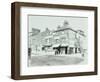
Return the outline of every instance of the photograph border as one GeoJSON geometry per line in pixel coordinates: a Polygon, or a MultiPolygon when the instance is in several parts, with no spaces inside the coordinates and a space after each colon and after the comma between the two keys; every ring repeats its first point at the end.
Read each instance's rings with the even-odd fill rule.
{"type": "Polygon", "coordinates": [[[97,24],[97,7],[87,6],[83,6],[69,5],[53,4],[36,3],[21,2],[13,2],[11,5],[11,78],[16,80],[31,79],[46,78],[51,78],[62,77],[77,76],[92,75],[97,75],[97,66],[98,68],[97,64],[98,58],[97,53],[98,49],[97,51],[98,40],[97,42],[98,39],[97,36],[98,38],[97,31],[98,33],[97,24]],[[89,72],[85,72],[65,73],[50,74],[34,75],[20,75],[20,33],[21,35],[20,30],[20,8],[22,7],[35,7],[50,8],[65,9],[83,10],[94,11],[94,66],[95,64],[94,69],[94,71],[89,72]]]}

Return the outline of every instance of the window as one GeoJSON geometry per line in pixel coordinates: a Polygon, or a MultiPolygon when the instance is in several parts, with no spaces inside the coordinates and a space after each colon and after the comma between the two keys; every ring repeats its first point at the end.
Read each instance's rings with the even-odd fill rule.
{"type": "Polygon", "coordinates": [[[66,42],[66,37],[61,37],[61,41],[64,42],[66,42]]]}
{"type": "Polygon", "coordinates": [[[55,43],[59,43],[59,39],[57,39],[56,38],[55,43]]]}

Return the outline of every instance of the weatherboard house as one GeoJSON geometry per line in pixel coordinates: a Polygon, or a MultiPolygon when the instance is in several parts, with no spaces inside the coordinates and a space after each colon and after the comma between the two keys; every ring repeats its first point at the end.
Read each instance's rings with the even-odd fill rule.
{"type": "Polygon", "coordinates": [[[35,34],[32,34],[32,31],[29,37],[29,47],[30,53],[34,55],[38,55],[44,53],[42,54],[57,55],[63,55],[61,54],[68,55],[80,53],[83,53],[84,49],[81,44],[85,37],[84,32],[80,30],[77,30],[77,31],[73,29],[70,27],[69,26],[68,22],[66,21],[64,21],[63,26],[58,26],[57,29],[52,31],[47,28],[46,29],[46,30],[42,32],[41,33],[39,29],[34,29],[33,27],[33,33],[35,34]]]}

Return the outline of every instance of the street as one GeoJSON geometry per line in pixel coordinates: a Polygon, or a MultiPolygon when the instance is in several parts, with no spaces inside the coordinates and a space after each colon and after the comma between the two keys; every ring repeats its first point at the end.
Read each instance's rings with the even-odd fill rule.
{"type": "Polygon", "coordinates": [[[40,56],[32,56],[29,60],[29,66],[49,66],[62,65],[72,65],[79,64],[84,61],[84,59],[80,57],[70,56],[62,56],[48,55],[44,55],[40,56]]]}

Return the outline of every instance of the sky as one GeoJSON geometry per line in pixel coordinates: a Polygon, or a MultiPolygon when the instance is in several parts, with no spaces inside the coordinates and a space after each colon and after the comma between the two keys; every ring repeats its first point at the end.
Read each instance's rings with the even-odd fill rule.
{"type": "Polygon", "coordinates": [[[65,16],[67,17],[63,16],[49,16],[43,15],[45,16],[41,15],[28,15],[28,28],[30,33],[32,30],[32,28],[36,28],[41,30],[39,31],[43,31],[46,29],[44,28],[49,28],[51,30],[56,30],[58,25],[62,26],[65,20],[66,21],[69,23],[69,27],[70,27],[75,30],[81,30],[85,32],[85,34],[87,34],[88,24],[88,18],[86,17],[73,17],[69,16],[71,17],[65,16]]]}

